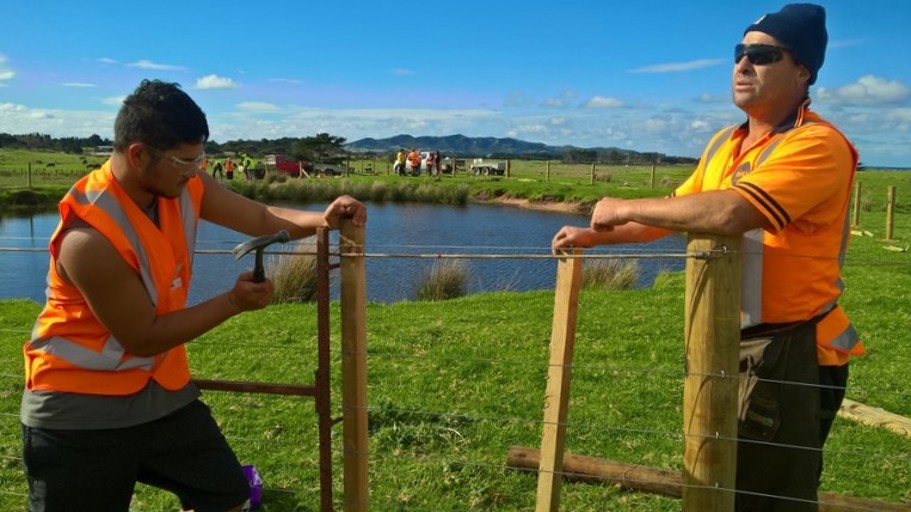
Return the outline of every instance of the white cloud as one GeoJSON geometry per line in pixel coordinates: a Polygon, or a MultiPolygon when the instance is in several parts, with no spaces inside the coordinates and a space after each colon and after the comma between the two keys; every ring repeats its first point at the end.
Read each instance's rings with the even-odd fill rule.
{"type": "Polygon", "coordinates": [[[213,74],[211,74],[197,79],[196,86],[197,89],[233,89],[238,87],[237,83],[229,78],[223,77],[213,74]]]}
{"type": "Polygon", "coordinates": [[[708,122],[701,119],[694,119],[690,124],[690,128],[695,131],[699,132],[703,132],[710,131],[711,127],[708,122]]]}
{"type": "Polygon", "coordinates": [[[76,82],[66,82],[61,84],[65,87],[83,88],[87,88],[96,87],[96,84],[76,82]]]}
{"type": "Polygon", "coordinates": [[[279,107],[275,104],[263,102],[244,102],[237,104],[237,107],[242,110],[254,112],[274,112],[279,111],[279,107]]]}
{"type": "Polygon", "coordinates": [[[33,111],[28,114],[29,118],[37,120],[48,119],[53,119],[54,117],[53,115],[47,112],[41,111],[33,111]]]}
{"type": "Polygon", "coordinates": [[[684,72],[716,66],[728,62],[723,59],[702,59],[691,61],[659,64],[646,66],[629,70],[629,73],[659,73],[684,72]]]}
{"type": "Polygon", "coordinates": [[[16,111],[21,112],[28,110],[24,105],[11,103],[0,103],[0,111],[5,112],[12,112],[16,111]]]}
{"type": "Polygon", "coordinates": [[[889,80],[871,75],[867,75],[860,78],[857,82],[833,89],[821,88],[817,91],[817,96],[821,102],[845,105],[882,105],[897,104],[911,97],[911,89],[897,81],[889,80]]]}
{"type": "Polygon", "coordinates": [[[546,107],[551,107],[560,108],[568,105],[572,101],[576,98],[576,93],[570,90],[565,90],[558,97],[545,99],[541,104],[546,107]]]}
{"type": "Polygon", "coordinates": [[[562,108],[565,104],[563,98],[547,98],[542,103],[543,106],[549,107],[562,108]]]}
{"type": "Polygon", "coordinates": [[[104,57],[97,59],[97,62],[107,65],[117,64],[118,62],[119,61],[110,58],[104,57]]]}
{"type": "Polygon", "coordinates": [[[625,104],[620,100],[615,98],[598,96],[594,96],[588,100],[584,105],[588,108],[614,108],[621,107],[625,104]]]}
{"type": "Polygon", "coordinates": [[[539,133],[543,133],[548,131],[547,127],[539,124],[529,124],[515,127],[515,132],[518,133],[532,134],[539,133]]]}
{"type": "MultiPolygon", "coordinates": [[[[10,80],[15,77],[15,72],[8,68],[7,64],[7,60],[6,55],[0,54],[0,81],[10,80]]],[[[4,84],[0,84],[1,87],[4,84]]]]}
{"type": "Polygon", "coordinates": [[[731,101],[730,96],[715,95],[704,93],[697,97],[696,101],[702,103],[706,103],[710,104],[717,103],[727,103],[731,101]]]}
{"type": "Polygon", "coordinates": [[[886,115],[887,119],[893,120],[901,122],[911,122],[911,108],[899,108],[890,110],[886,115]]]}
{"type": "Polygon", "coordinates": [[[109,97],[101,99],[101,103],[105,105],[119,106],[123,104],[123,103],[127,96],[115,96],[113,97],[109,97]]]}
{"type": "Polygon", "coordinates": [[[133,67],[150,70],[169,71],[184,71],[188,68],[182,66],[157,63],[144,59],[136,62],[127,64],[128,67],[133,67]]]}

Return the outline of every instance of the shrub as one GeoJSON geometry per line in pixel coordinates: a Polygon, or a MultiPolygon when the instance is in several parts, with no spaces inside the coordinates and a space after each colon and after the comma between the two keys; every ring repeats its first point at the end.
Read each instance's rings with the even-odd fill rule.
{"type": "Polygon", "coordinates": [[[630,289],[636,284],[640,272],[638,263],[634,260],[606,259],[588,259],[583,262],[582,283],[583,289],[604,290],[619,290],[630,289]]]}
{"type": "Polygon", "coordinates": [[[266,269],[266,274],[273,283],[274,289],[272,303],[314,302],[316,298],[317,290],[316,268],[317,270],[316,244],[311,241],[303,241],[294,244],[292,251],[297,254],[283,254],[271,257],[266,269]]]}
{"type": "Polygon", "coordinates": [[[419,277],[415,287],[417,300],[437,301],[450,299],[459,297],[465,294],[467,278],[467,264],[462,260],[437,260],[429,271],[419,277]]]}

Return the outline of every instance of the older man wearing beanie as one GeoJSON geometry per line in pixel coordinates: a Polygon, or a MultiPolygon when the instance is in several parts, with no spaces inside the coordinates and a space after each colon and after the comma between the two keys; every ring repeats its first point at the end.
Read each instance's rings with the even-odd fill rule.
{"type": "Polygon", "coordinates": [[[824,61],[827,38],[824,8],[811,4],[789,4],[749,25],[734,50],[732,87],[733,103],[747,114],[747,122],[721,130],[710,140],[693,175],[668,198],[625,200],[607,197],[597,203],[589,227],[564,226],[552,241],[552,249],[651,241],[675,231],[743,236],[743,291],[741,299],[741,386],[739,414],[736,510],[743,512],[817,511],[817,489],[822,469],[822,449],[844,394],[848,376],[848,357],[863,354],[861,341],[837,301],[843,289],[839,271],[848,245],[848,204],[858,156],[850,142],[834,126],[809,109],[809,86],[814,83],[824,61]]]}

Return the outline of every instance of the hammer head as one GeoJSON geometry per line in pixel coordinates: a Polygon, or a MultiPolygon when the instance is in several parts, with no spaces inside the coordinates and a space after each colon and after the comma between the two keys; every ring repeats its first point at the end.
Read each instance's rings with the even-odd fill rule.
{"type": "Polygon", "coordinates": [[[274,243],[284,243],[290,240],[289,234],[285,229],[273,234],[261,236],[242,243],[236,246],[232,251],[235,260],[238,260],[245,255],[254,250],[260,250],[274,243]]]}
{"type": "Polygon", "coordinates": [[[289,232],[282,230],[274,234],[262,236],[237,245],[233,250],[234,259],[238,260],[246,254],[255,250],[255,262],[253,274],[253,282],[263,282],[265,278],[263,259],[263,252],[266,247],[274,243],[284,243],[290,240],[289,232]]]}

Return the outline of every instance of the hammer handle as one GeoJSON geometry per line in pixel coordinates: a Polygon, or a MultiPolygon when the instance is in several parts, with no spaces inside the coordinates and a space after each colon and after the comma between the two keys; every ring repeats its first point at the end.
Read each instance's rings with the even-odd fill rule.
{"type": "Polygon", "coordinates": [[[255,265],[253,275],[253,281],[256,283],[262,283],[265,279],[265,275],[263,261],[263,256],[264,248],[256,249],[255,256],[255,265]]]}

